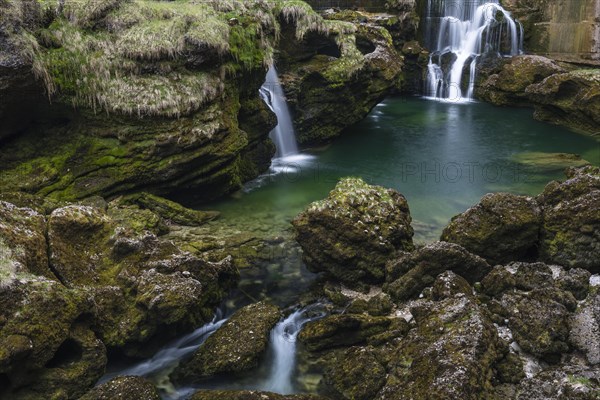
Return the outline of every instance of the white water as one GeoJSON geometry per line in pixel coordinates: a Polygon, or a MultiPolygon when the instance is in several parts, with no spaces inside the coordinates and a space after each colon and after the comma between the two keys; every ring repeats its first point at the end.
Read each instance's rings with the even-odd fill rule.
{"type": "Polygon", "coordinates": [[[439,20],[439,25],[437,38],[431,38],[432,43],[427,44],[433,49],[429,61],[427,78],[425,89],[427,97],[448,101],[465,102],[473,99],[477,61],[482,54],[491,52],[512,56],[521,53],[523,35],[521,25],[511,18],[511,14],[498,4],[498,0],[465,0],[461,2],[446,0],[428,0],[428,29],[434,29],[433,22],[439,20]],[[465,64],[470,60],[468,88],[464,94],[462,88],[462,82],[465,64]],[[434,10],[442,14],[439,18],[431,17],[434,10]],[[503,54],[503,42],[509,46],[503,54]],[[497,16],[501,12],[503,21],[498,21],[497,16]],[[441,60],[447,58],[446,65],[441,60]]]}
{"type": "Polygon", "coordinates": [[[201,345],[205,342],[207,338],[219,328],[226,320],[219,311],[211,322],[180,338],[170,343],[150,358],[137,364],[127,368],[105,374],[97,384],[101,384],[110,380],[118,376],[139,376],[151,378],[156,382],[160,383],[157,385],[171,394],[176,393],[174,389],[169,381],[168,376],[174,369],[181,359],[190,355],[201,345]]]}
{"type": "Polygon", "coordinates": [[[294,385],[292,379],[296,365],[296,343],[297,337],[301,329],[308,322],[323,317],[324,313],[311,314],[311,311],[319,305],[312,305],[296,311],[283,320],[278,323],[271,332],[270,339],[270,352],[272,355],[272,362],[269,375],[264,385],[264,390],[282,394],[294,394],[294,385]]]}
{"type": "Polygon", "coordinates": [[[277,71],[274,66],[271,66],[267,73],[266,80],[260,90],[260,95],[265,102],[276,115],[278,123],[271,133],[271,138],[275,143],[277,150],[276,157],[282,158],[299,154],[291,114],[286,99],[285,94],[281,85],[277,71]]]}

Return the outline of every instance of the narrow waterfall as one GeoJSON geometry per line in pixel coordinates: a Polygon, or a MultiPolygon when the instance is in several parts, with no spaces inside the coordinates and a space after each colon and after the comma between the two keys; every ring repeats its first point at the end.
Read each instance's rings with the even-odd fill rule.
{"type": "Polygon", "coordinates": [[[424,90],[427,97],[452,101],[472,101],[476,78],[477,64],[479,58],[482,54],[492,52],[502,55],[512,56],[520,53],[522,48],[522,28],[496,0],[428,0],[427,16],[426,20],[428,36],[426,37],[427,45],[431,50],[426,83],[424,90]],[[468,74],[468,84],[463,86],[463,78],[468,74]],[[470,68],[464,70],[468,62],[470,68]]]}
{"type": "Polygon", "coordinates": [[[278,323],[271,332],[270,341],[270,351],[272,354],[272,362],[269,375],[264,386],[265,390],[283,394],[290,394],[294,393],[294,384],[292,379],[296,365],[296,340],[300,331],[305,324],[310,321],[321,318],[326,314],[321,311],[316,313],[312,311],[320,305],[316,304],[296,311],[291,314],[286,318],[278,323]]]}
{"type": "Polygon", "coordinates": [[[106,382],[115,377],[128,375],[160,378],[155,380],[165,381],[165,387],[161,387],[169,391],[174,391],[168,380],[168,376],[178,364],[180,360],[190,355],[213,333],[223,324],[226,320],[219,311],[211,323],[206,324],[187,335],[173,341],[163,348],[150,358],[135,365],[120,370],[107,373],[99,380],[98,385],[106,382]]]}
{"type": "Polygon", "coordinates": [[[298,154],[298,149],[291,115],[277,71],[274,66],[271,66],[267,73],[266,80],[260,90],[260,95],[265,102],[276,115],[278,122],[277,126],[273,129],[270,135],[276,146],[277,150],[276,156],[280,158],[292,156],[298,154]]]}

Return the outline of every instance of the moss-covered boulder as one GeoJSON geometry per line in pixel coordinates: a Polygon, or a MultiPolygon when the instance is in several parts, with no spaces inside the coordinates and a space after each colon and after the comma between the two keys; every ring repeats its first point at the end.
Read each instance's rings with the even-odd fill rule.
{"type": "Polygon", "coordinates": [[[324,377],[324,382],[328,392],[331,392],[331,397],[350,400],[355,399],[369,399],[374,398],[379,390],[385,382],[386,374],[386,370],[383,364],[379,361],[378,356],[372,347],[353,347],[348,349],[337,359],[333,362],[331,367],[326,370],[324,377]]]}
{"type": "Polygon", "coordinates": [[[476,90],[476,94],[484,100],[497,105],[504,105],[527,104],[528,100],[526,92],[527,86],[537,83],[554,74],[566,71],[553,61],[544,57],[533,55],[523,55],[510,58],[503,66],[499,73],[490,75],[476,90]]]}
{"type": "Polygon", "coordinates": [[[57,279],[49,268],[46,241],[46,221],[45,216],[29,208],[20,208],[8,202],[0,201],[0,270],[3,275],[16,272],[27,272],[53,279],[57,279]]]}
{"type": "Polygon", "coordinates": [[[480,257],[470,253],[462,247],[453,243],[441,242],[436,242],[410,253],[403,253],[387,263],[387,282],[384,286],[384,290],[396,301],[403,301],[419,295],[422,290],[434,283],[437,276],[448,270],[462,277],[472,284],[481,280],[491,269],[488,263],[480,257]]]}
{"type": "Polygon", "coordinates": [[[67,289],[57,281],[25,274],[13,274],[9,277],[3,277],[0,287],[0,371],[3,377],[2,395],[8,398],[22,399],[39,398],[76,398],[86,392],[93,383],[103,375],[106,364],[106,351],[104,345],[90,329],[86,316],[91,315],[92,306],[86,293],[81,290],[67,289]]]}
{"type": "Polygon", "coordinates": [[[382,333],[386,332],[393,323],[394,318],[382,317],[373,317],[361,314],[336,314],[314,321],[308,322],[301,331],[298,337],[301,342],[311,351],[317,351],[330,348],[353,345],[366,342],[368,339],[382,333]]]}
{"type": "Polygon", "coordinates": [[[469,251],[482,257],[492,264],[500,264],[511,261],[532,259],[536,257],[541,221],[541,210],[535,199],[506,193],[486,194],[479,203],[462,214],[455,216],[442,233],[441,240],[458,244],[462,246],[469,251]]]}
{"type": "Polygon", "coordinates": [[[387,349],[390,354],[389,372],[384,386],[379,392],[377,398],[382,399],[406,400],[411,399],[484,399],[492,390],[493,365],[501,356],[499,339],[495,328],[486,311],[473,300],[466,296],[460,294],[437,302],[420,301],[410,309],[416,320],[416,327],[409,332],[407,336],[396,343],[393,349],[387,349]]]}
{"type": "Polygon", "coordinates": [[[293,220],[297,241],[304,250],[303,257],[309,268],[314,272],[325,271],[339,280],[355,285],[361,282],[381,282],[385,278],[385,261],[399,250],[413,250],[411,219],[407,201],[401,194],[394,190],[369,185],[359,178],[345,178],[339,182],[326,199],[312,204],[293,220]]]}
{"type": "Polygon", "coordinates": [[[121,376],[113,379],[94,388],[81,397],[81,400],[160,400],[160,396],[158,391],[151,382],[141,377],[133,376],[121,376]]]}
{"type": "Polygon", "coordinates": [[[180,364],[171,376],[177,381],[197,381],[206,377],[218,374],[228,374],[245,371],[257,366],[267,347],[270,331],[281,317],[280,311],[276,306],[263,302],[259,302],[245,307],[237,311],[226,323],[207,339],[205,343],[195,352],[191,359],[180,364]]]}
{"type": "Polygon", "coordinates": [[[559,264],[568,267],[584,268],[592,272],[600,272],[600,169],[591,166],[580,168],[572,168],[567,170],[567,180],[561,183],[556,181],[548,184],[538,199],[544,210],[543,226],[541,232],[541,240],[540,257],[547,262],[559,264]]]}
{"type": "Polygon", "coordinates": [[[309,394],[285,395],[262,391],[244,390],[234,391],[236,390],[199,390],[190,397],[190,400],[219,400],[223,399],[234,400],[326,400],[323,397],[309,394]]]}

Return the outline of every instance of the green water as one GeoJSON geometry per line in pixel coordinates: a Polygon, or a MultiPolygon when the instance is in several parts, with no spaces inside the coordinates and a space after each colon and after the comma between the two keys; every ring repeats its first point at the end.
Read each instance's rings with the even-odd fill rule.
{"type": "Polygon", "coordinates": [[[562,167],[527,167],[514,161],[515,157],[529,152],[576,153],[595,165],[600,164],[600,143],[593,139],[562,128],[533,120],[530,109],[499,108],[483,103],[459,104],[433,102],[418,98],[395,97],[388,99],[379,105],[361,122],[348,130],[329,147],[304,152],[314,156],[311,160],[291,163],[280,172],[267,174],[229,198],[203,207],[217,210],[223,213],[219,223],[268,234],[275,234],[289,228],[291,219],[311,202],[326,197],[339,178],[347,176],[361,176],[368,182],[396,189],[408,199],[414,223],[416,241],[435,241],[452,216],[462,212],[475,203],[486,193],[504,191],[518,194],[537,195],[549,180],[563,178],[562,167]]]}

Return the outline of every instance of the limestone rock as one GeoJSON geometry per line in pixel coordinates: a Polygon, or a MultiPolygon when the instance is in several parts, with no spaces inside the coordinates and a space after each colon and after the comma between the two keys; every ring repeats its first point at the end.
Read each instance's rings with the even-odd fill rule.
{"type": "Polygon", "coordinates": [[[325,271],[339,280],[355,285],[363,281],[380,282],[384,280],[386,260],[398,250],[412,250],[413,246],[412,240],[413,232],[408,204],[404,196],[394,190],[370,185],[357,178],[345,178],[338,183],[327,199],[311,204],[308,209],[296,217],[293,222],[297,235],[297,240],[304,250],[303,257],[309,268],[314,272],[325,271]]]}
{"type": "Polygon", "coordinates": [[[447,227],[443,231],[441,239],[445,241],[459,244],[469,251],[482,257],[492,264],[500,264],[511,261],[526,260],[536,256],[541,220],[541,211],[535,199],[506,193],[486,194],[479,203],[462,214],[455,216],[447,227]]]}
{"type": "Polygon", "coordinates": [[[205,377],[223,373],[234,373],[244,371],[256,367],[261,357],[266,350],[271,330],[281,317],[280,311],[277,307],[264,302],[260,302],[245,307],[237,311],[226,323],[207,339],[205,343],[195,352],[191,359],[178,366],[172,376],[178,381],[196,381],[205,377]]]}

